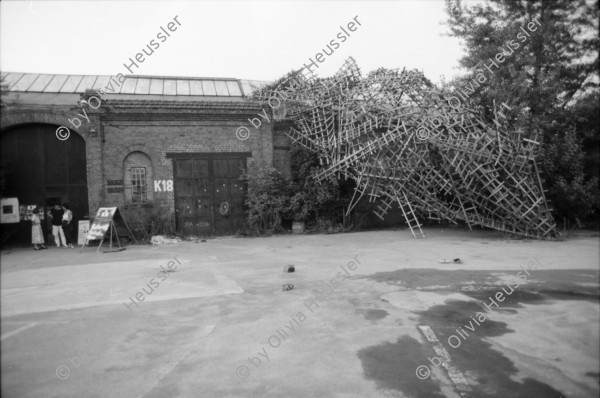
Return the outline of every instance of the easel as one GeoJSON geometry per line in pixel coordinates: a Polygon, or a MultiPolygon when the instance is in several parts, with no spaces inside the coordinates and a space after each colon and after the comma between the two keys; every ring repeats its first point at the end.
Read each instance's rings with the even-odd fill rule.
{"type": "MultiPolygon", "coordinates": [[[[123,251],[127,249],[123,247],[122,248],[118,235],[117,230],[114,224],[114,221],[111,220],[109,229],[110,241],[109,247],[112,249],[113,237],[113,233],[115,234],[119,247],[118,249],[113,250],[109,250],[103,251],[103,253],[110,252],[114,252],[123,251]]],[[[99,245],[97,251],[97,255],[105,239],[105,237],[103,237],[99,245]]]]}
{"type": "MultiPolygon", "coordinates": [[[[110,233],[109,240],[109,246],[111,250],[106,250],[102,252],[105,253],[123,251],[127,249],[121,245],[116,226],[114,222],[114,217],[119,216],[125,227],[136,244],[138,243],[134,235],[125,220],[116,207],[114,208],[101,208],[98,210],[98,214],[92,225],[92,227],[97,223],[109,221],[109,225],[107,229],[103,234],[99,245],[96,252],[98,255],[106,237],[106,232],[110,233]],[[118,249],[113,249],[113,232],[117,240],[118,246],[118,249]],[[107,217],[102,213],[108,210],[112,210],[107,217]]],[[[84,248],[87,246],[90,239],[90,235],[89,232],[85,242],[82,246],[80,253],[82,253],[84,248]]],[[[95,238],[90,240],[96,240],[95,238]]]]}

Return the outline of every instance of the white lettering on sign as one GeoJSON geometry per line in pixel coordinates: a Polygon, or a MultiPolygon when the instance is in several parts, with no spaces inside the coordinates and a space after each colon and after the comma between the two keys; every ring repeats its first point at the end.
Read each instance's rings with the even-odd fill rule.
{"type": "Polygon", "coordinates": [[[164,192],[173,191],[173,180],[154,180],[154,191],[157,192],[164,192]]]}

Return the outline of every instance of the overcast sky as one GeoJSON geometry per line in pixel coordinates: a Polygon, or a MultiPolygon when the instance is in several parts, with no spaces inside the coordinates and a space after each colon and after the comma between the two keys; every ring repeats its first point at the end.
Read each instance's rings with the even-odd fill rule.
{"type": "Polygon", "coordinates": [[[134,73],[140,75],[224,77],[271,81],[294,69],[299,69],[325,47],[334,39],[340,45],[331,56],[327,56],[315,71],[320,77],[334,74],[348,56],[353,56],[364,73],[379,68],[417,68],[433,81],[439,82],[441,74],[448,78],[461,73],[457,63],[463,51],[458,40],[444,35],[449,30],[445,25],[444,0],[350,1],[43,1],[12,1],[0,2],[0,67],[1,71],[73,74],[99,74],[114,75],[125,72],[123,64],[154,40],[160,45],[151,56],[146,56],[134,73]],[[156,37],[176,16],[181,25],[163,42],[156,37]],[[351,35],[343,43],[337,37],[341,26],[351,35]],[[362,25],[354,25],[355,31],[350,33],[347,26],[355,17],[362,25]]]}

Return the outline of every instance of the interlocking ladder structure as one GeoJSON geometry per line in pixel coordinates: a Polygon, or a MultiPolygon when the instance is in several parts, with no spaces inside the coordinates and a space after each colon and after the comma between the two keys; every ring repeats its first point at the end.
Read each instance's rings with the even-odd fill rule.
{"type": "Polygon", "coordinates": [[[354,60],[350,57],[334,76],[321,79],[296,73],[271,88],[255,92],[254,97],[266,103],[271,98],[277,98],[282,105],[273,111],[275,120],[290,119],[294,125],[287,133],[292,140],[317,154],[323,169],[316,177],[319,182],[332,176],[354,179],[356,183],[355,193],[348,208],[348,214],[364,196],[376,204],[375,214],[382,219],[395,204],[399,206],[414,237],[425,237],[416,214],[423,215],[435,220],[462,221],[470,227],[480,225],[520,236],[550,239],[557,235],[556,226],[547,203],[535,159],[540,147],[537,136],[524,137],[523,132],[510,131],[502,113],[495,108],[492,122],[486,123],[475,110],[461,103],[458,97],[439,91],[419,72],[378,69],[364,78],[354,60]]]}

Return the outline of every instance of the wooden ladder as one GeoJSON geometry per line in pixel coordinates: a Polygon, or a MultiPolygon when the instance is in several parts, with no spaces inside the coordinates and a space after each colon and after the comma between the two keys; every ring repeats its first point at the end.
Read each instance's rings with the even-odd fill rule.
{"type": "Polygon", "coordinates": [[[421,225],[415,215],[412,207],[405,193],[402,192],[404,203],[396,196],[400,208],[410,229],[412,234],[415,239],[422,238],[426,238],[421,228],[421,225]]]}
{"type": "Polygon", "coordinates": [[[377,210],[373,211],[373,212],[376,216],[382,220],[384,220],[384,216],[388,213],[388,211],[392,206],[393,201],[394,199],[388,195],[382,201],[382,205],[377,205],[377,210]]]}

